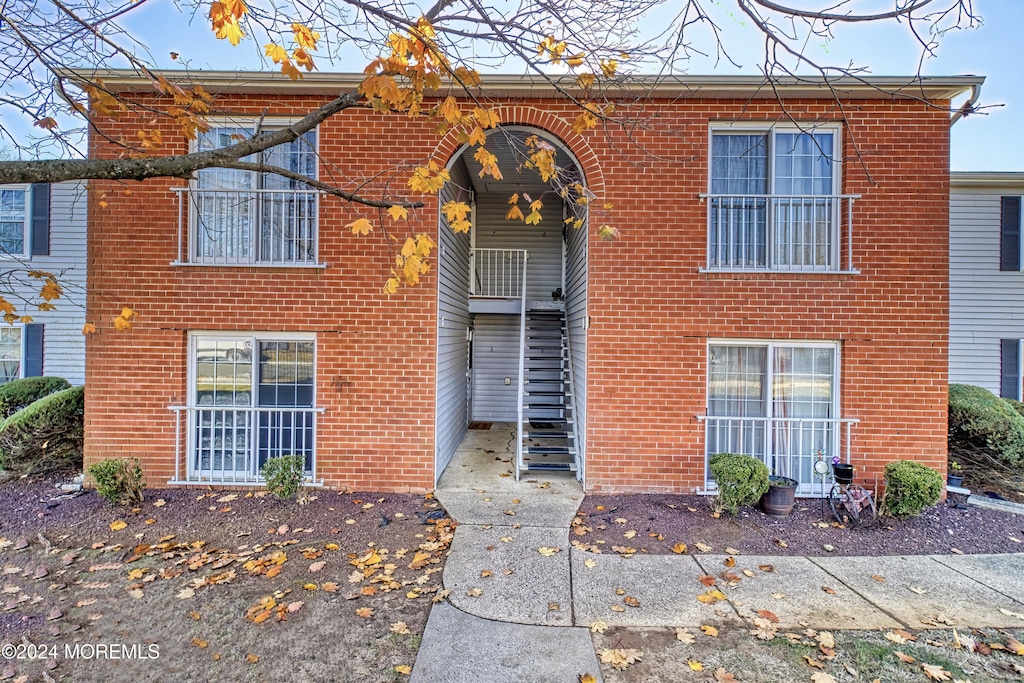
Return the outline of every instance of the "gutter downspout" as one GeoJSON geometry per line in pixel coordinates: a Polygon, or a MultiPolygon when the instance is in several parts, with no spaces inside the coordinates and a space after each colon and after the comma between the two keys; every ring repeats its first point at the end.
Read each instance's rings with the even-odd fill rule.
{"type": "Polygon", "coordinates": [[[971,96],[951,117],[949,124],[951,128],[956,122],[974,111],[974,106],[977,102],[980,96],[981,90],[981,84],[971,86],[971,96]]]}

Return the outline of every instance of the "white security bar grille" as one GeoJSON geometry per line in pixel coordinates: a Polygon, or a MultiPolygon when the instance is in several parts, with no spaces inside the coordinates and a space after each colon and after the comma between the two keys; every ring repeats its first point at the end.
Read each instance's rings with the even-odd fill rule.
{"type": "Polygon", "coordinates": [[[319,192],[308,190],[213,190],[189,188],[178,188],[179,209],[178,264],[243,266],[247,265],[288,266],[317,266],[317,235],[319,192]]]}
{"type": "Polygon", "coordinates": [[[471,255],[471,269],[470,292],[471,296],[503,298],[517,298],[522,295],[525,279],[527,251],[516,249],[492,249],[474,248],[471,255]]]}
{"type": "Polygon", "coordinates": [[[701,194],[708,204],[707,270],[736,271],[843,271],[854,272],[852,254],[852,231],[853,203],[860,195],[741,195],[701,194]]]}

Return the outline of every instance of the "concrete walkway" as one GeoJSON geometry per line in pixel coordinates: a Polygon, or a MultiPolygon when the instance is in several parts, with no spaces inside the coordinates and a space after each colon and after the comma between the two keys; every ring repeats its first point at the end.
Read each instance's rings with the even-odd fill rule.
{"type": "Polygon", "coordinates": [[[731,572],[738,582],[717,581],[727,599],[706,605],[695,598],[708,590],[699,577],[726,572],[725,555],[635,556],[631,558],[579,551],[570,547],[570,524],[584,496],[573,476],[550,473],[517,481],[510,475],[515,442],[507,425],[496,425],[493,430],[470,433],[439,483],[435,496],[459,523],[443,576],[449,602],[433,606],[411,678],[412,683],[509,683],[523,681],[573,683],[584,672],[602,679],[588,626],[599,620],[611,627],[666,627],[741,624],[766,608],[779,618],[781,628],[862,629],[961,627],[1024,627],[1024,554],[1006,555],[852,557],[772,557],[736,556],[731,572]]]}

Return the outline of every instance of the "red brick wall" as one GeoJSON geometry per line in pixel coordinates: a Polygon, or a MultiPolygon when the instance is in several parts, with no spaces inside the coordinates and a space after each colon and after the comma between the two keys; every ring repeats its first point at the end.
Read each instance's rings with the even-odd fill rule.
{"type": "MultiPolygon", "coordinates": [[[[573,112],[557,101],[507,102],[502,121],[536,125],[558,134],[581,161],[592,188],[615,207],[608,218],[623,235],[613,244],[596,239],[597,219],[590,225],[587,444],[588,489],[598,491],[690,491],[703,483],[703,431],[695,416],[706,408],[706,345],[709,338],[840,341],[842,416],[855,418],[853,462],[866,467],[869,482],[889,459],[912,458],[941,469],[945,462],[947,306],[948,114],[916,102],[846,102],[842,192],[863,195],[855,205],[854,264],[862,274],[756,275],[699,274],[705,259],[706,207],[697,196],[707,190],[708,123],[729,120],[775,121],[783,118],[778,103],[693,100],[664,105],[649,126],[626,134],[615,129],[578,136],[567,129],[573,112]]],[[[170,188],[184,186],[184,180],[154,180],[138,184],[93,183],[89,235],[89,317],[102,328],[87,341],[86,462],[115,455],[140,456],[151,484],[166,482],[174,472],[174,415],[167,408],[185,401],[188,330],[316,332],[317,336],[317,404],[327,409],[319,423],[318,472],[330,485],[387,490],[427,490],[433,483],[436,275],[389,299],[379,293],[391,259],[380,235],[356,238],[342,227],[356,217],[375,213],[325,198],[321,204],[320,257],[327,270],[170,267],[176,256],[177,206],[170,188]],[[126,304],[140,313],[134,331],[116,334],[107,323],[126,304]]],[[[445,164],[458,146],[451,136],[440,142],[425,123],[358,110],[338,115],[319,128],[320,151],[332,172],[350,184],[375,175],[403,187],[407,172],[389,173],[396,165],[420,162],[432,154],[445,164]]],[[[297,115],[320,99],[277,95],[265,101],[255,97],[220,98],[219,107],[276,115],[297,115]]],[[[831,103],[789,102],[786,108],[797,120],[839,117],[831,103]]],[[[412,213],[409,228],[437,232],[435,201],[412,213]]],[[[104,132],[132,137],[140,122],[128,117],[104,132]]],[[[181,134],[166,126],[162,134],[169,151],[186,149],[181,134]]],[[[100,137],[93,137],[94,156],[113,153],[100,137]]]]}

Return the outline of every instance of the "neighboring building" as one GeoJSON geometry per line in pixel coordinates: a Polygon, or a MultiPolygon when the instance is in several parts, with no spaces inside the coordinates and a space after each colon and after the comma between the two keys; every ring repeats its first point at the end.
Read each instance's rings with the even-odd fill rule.
{"type": "Polygon", "coordinates": [[[44,375],[62,377],[76,385],[83,385],[85,377],[85,342],[82,331],[85,320],[87,201],[84,183],[69,182],[60,184],[0,185],[0,271],[3,275],[3,295],[16,307],[18,315],[28,315],[33,319],[31,323],[6,324],[0,319],[0,383],[23,377],[44,375]],[[56,308],[51,311],[37,311],[41,281],[28,275],[33,270],[53,273],[64,290],[64,296],[53,302],[56,308]]]}
{"type": "MultiPolygon", "coordinates": [[[[316,132],[272,154],[294,171],[327,179],[343,168],[371,194],[384,190],[395,166],[432,158],[452,172],[451,182],[410,216],[408,229],[437,235],[431,273],[389,299],[379,292],[393,254],[380,234],[356,237],[343,227],[366,212],[279,178],[232,171],[203,171],[191,184],[170,178],[145,181],[128,195],[107,190],[107,207],[90,204],[89,317],[102,323],[127,305],[139,313],[131,333],[103,329],[88,338],[86,462],[118,455],[139,457],[149,483],[257,483],[259,466],[267,457],[300,452],[314,480],[364,490],[431,490],[472,421],[524,423],[522,471],[573,469],[588,491],[694,491],[708,488],[707,455],[724,450],[748,452],[798,480],[805,495],[822,492],[812,464],[835,457],[855,463],[861,481],[879,483],[885,462],[909,458],[944,471],[946,456],[950,100],[983,82],[975,77],[884,78],[816,84],[803,79],[766,87],[760,78],[711,76],[641,81],[645,105],[627,96],[618,111],[644,114],[644,125],[576,134],[569,126],[577,111],[545,83],[498,75],[484,81],[506,133],[489,139],[506,179],[483,179],[453,131],[439,141],[430,122],[354,108],[325,121],[316,132]],[[592,221],[570,194],[565,201],[528,171],[517,174],[512,152],[534,134],[555,147],[561,164],[613,210],[592,221]],[[512,192],[544,197],[543,220],[535,227],[504,219],[512,192]],[[473,202],[474,230],[456,236],[439,214],[439,203],[455,197],[473,202]],[[617,242],[597,238],[604,221],[622,232],[617,242]],[[562,229],[565,216],[585,221],[583,229],[562,229]]],[[[256,124],[279,125],[359,83],[360,75],[313,74],[296,83],[267,73],[207,73],[202,83],[233,116],[216,120],[198,146],[213,149],[256,124]]],[[[92,138],[93,157],[117,155],[106,140],[132,136],[143,122],[126,114],[92,138]]],[[[110,72],[104,82],[112,90],[152,90],[148,79],[110,72]]],[[[168,123],[161,132],[167,154],[189,150],[185,137],[168,123]]]]}
{"type": "Polygon", "coordinates": [[[957,172],[951,174],[950,205],[950,339],[949,382],[978,385],[1006,398],[1022,400],[1022,341],[1024,337],[1024,266],[1021,217],[1024,192],[1024,172],[957,172]]]}

